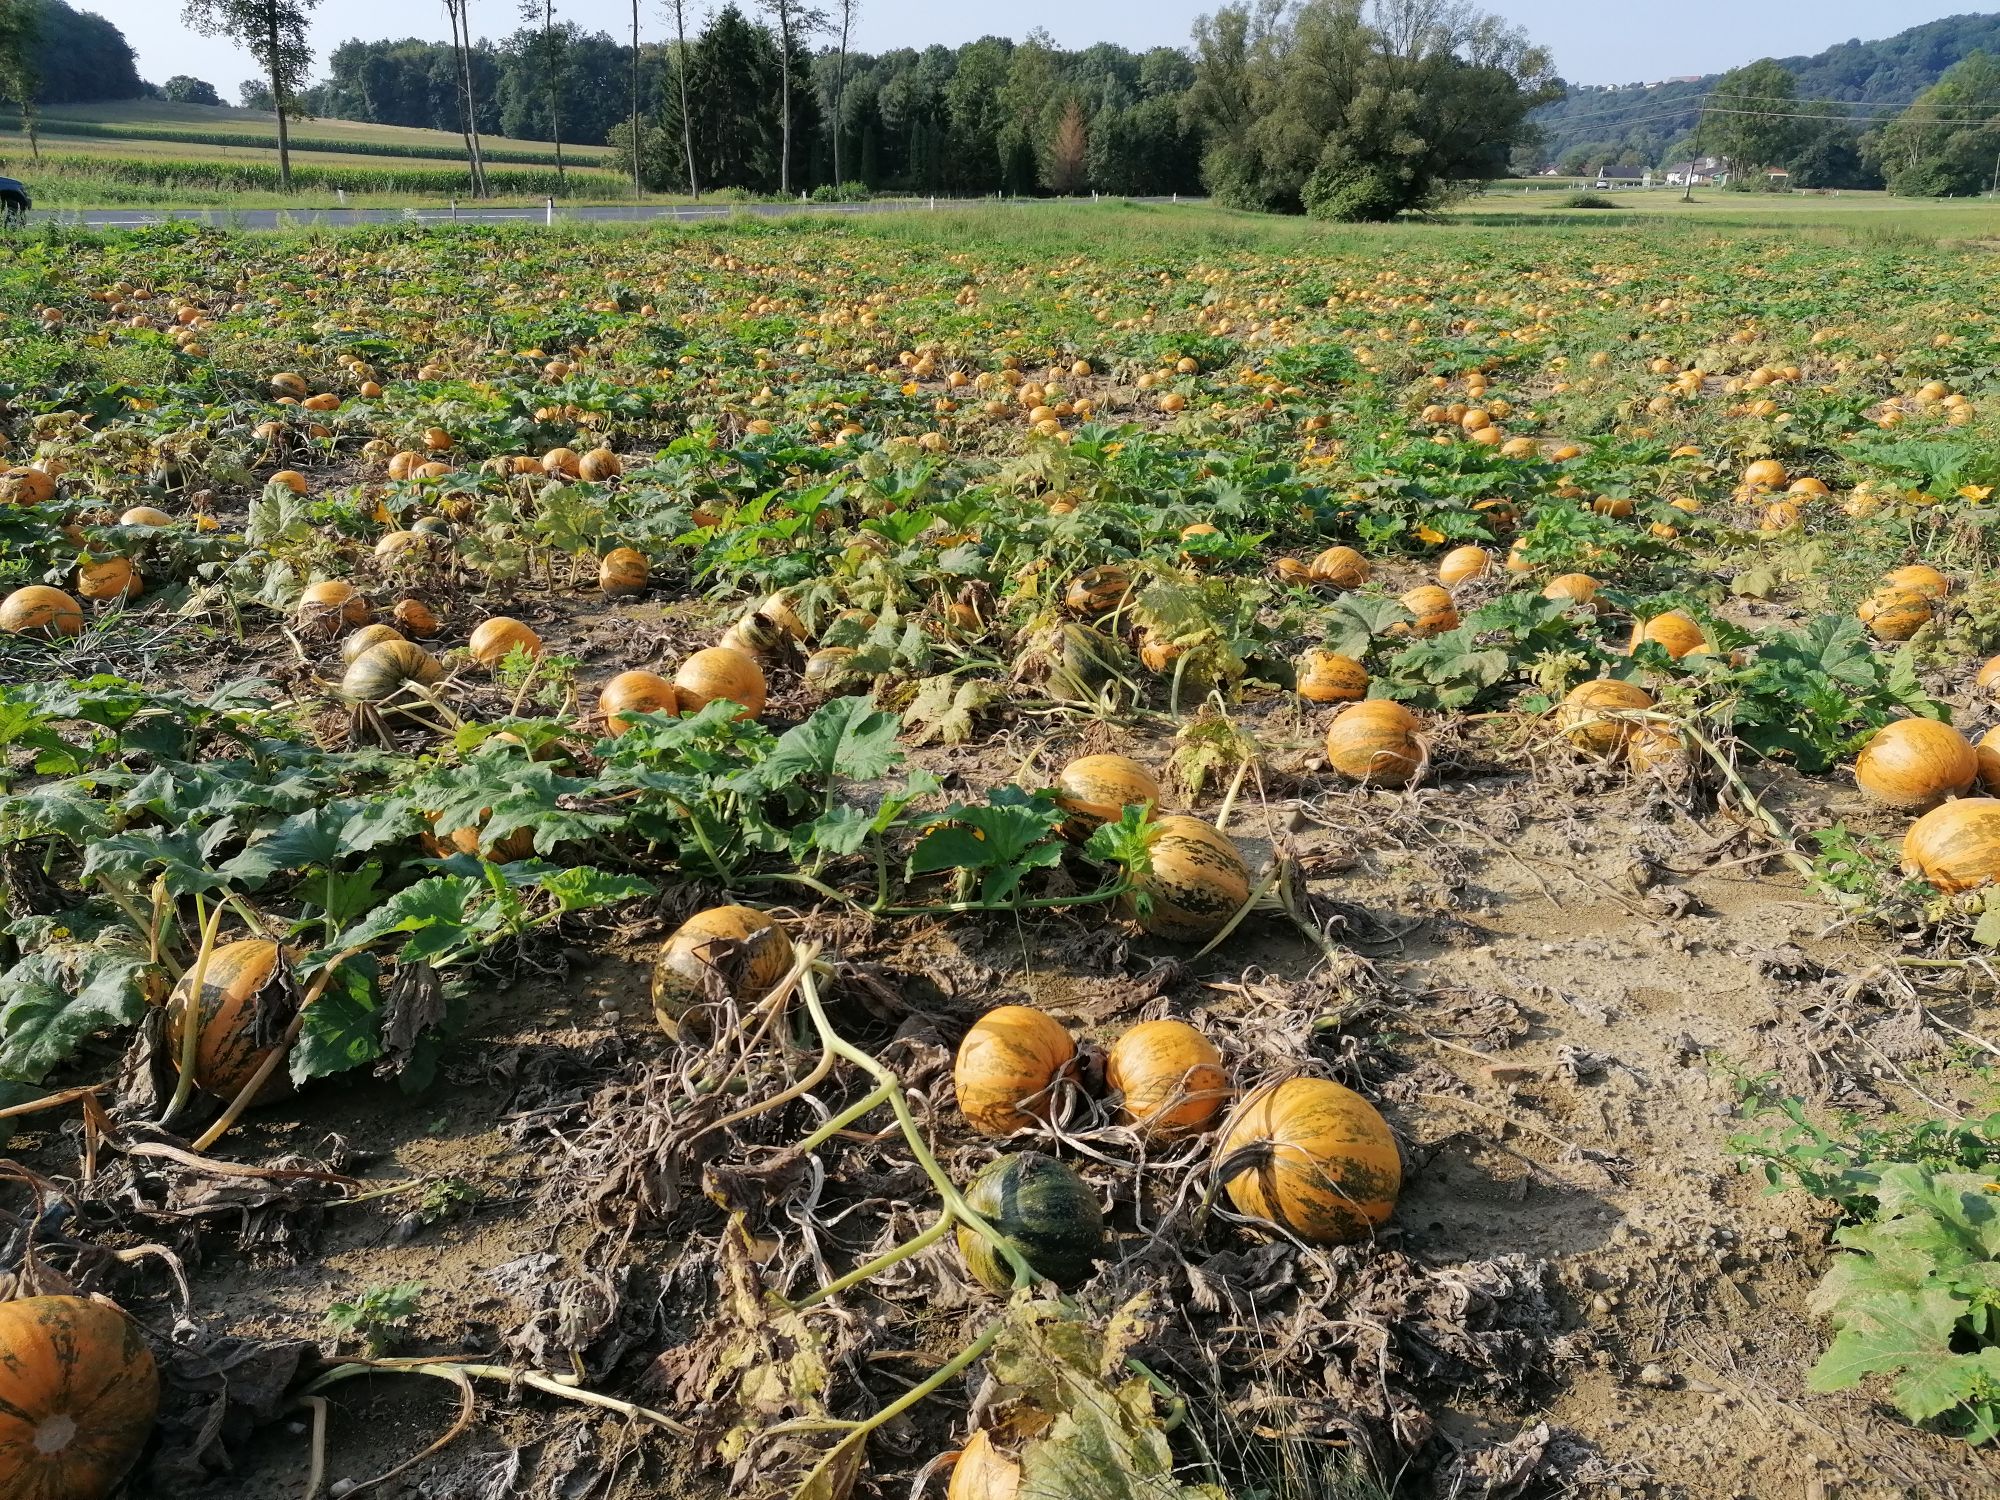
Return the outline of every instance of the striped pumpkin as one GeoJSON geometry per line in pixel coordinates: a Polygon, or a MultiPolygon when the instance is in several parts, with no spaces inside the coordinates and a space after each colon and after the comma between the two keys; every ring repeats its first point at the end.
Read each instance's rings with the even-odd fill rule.
{"type": "Polygon", "coordinates": [[[1330,1080],[1299,1076],[1264,1086],[1246,1098],[1229,1119],[1215,1157],[1217,1177],[1239,1213],[1280,1227],[1310,1243],[1337,1243],[1362,1237],[1391,1216],[1401,1187],[1401,1166],[1394,1139],[1380,1114],[1363,1097],[1330,1080]]]}
{"type": "MultiPolygon", "coordinates": [[[[1089,1279],[1104,1250],[1104,1228],[1096,1195],[1070,1167],[1040,1153],[1029,1151],[1002,1155],[980,1170],[963,1192],[966,1204],[1012,1244],[1036,1275],[1069,1290],[1089,1279]]],[[[1003,1294],[1013,1290],[1013,1269],[981,1233],[960,1224],[956,1238],[967,1268],[984,1287],[1003,1294]]]]}
{"type": "MultiPolygon", "coordinates": [[[[279,945],[264,939],[246,939],[219,945],[211,952],[203,977],[194,1082],[198,1089],[218,1099],[233,1100],[262,1063],[277,1047],[272,1039],[281,1037],[295,1012],[297,996],[279,945]]],[[[178,1070],[194,975],[192,967],[174,989],[169,1000],[169,1045],[178,1070]]],[[[289,1089],[288,1077],[282,1067],[273,1073],[260,1095],[260,1102],[279,1096],[289,1089]]]]}
{"type": "Polygon", "coordinates": [[[1366,697],[1370,676],[1362,663],[1350,657],[1325,649],[1316,649],[1305,653],[1296,666],[1296,692],[1309,702],[1323,703],[1355,701],[1366,697]]]}
{"type": "Polygon", "coordinates": [[[1981,797],[1951,800],[1918,818],[1905,833],[1902,864],[1907,873],[1918,875],[1945,892],[1958,892],[2000,880],[2000,798],[1981,797]]]}
{"type": "Polygon", "coordinates": [[[1429,761],[1414,715],[1393,700],[1373,699],[1349,706],[1335,716],[1327,731],[1325,747],[1329,765],[1340,774],[1358,782],[1387,786],[1408,786],[1420,777],[1429,761]]]}
{"type": "Polygon", "coordinates": [[[655,957],[651,979],[651,994],[657,1022],[668,1035],[679,1039],[693,1012],[724,995],[746,1002],[761,999],[787,974],[795,959],[790,938],[778,920],[753,908],[730,905],[706,909],[689,918],[664,942],[655,957]]]}
{"type": "Polygon", "coordinates": [[[1006,1136],[1033,1123],[1033,1115],[1022,1107],[1038,1112],[1046,1106],[1040,1098],[1053,1082],[1072,1068],[1076,1053],[1075,1042],[1065,1027],[1044,1012],[1026,1006],[1004,1005],[987,1012],[966,1033],[956,1055],[953,1076],[958,1103],[969,1124],[987,1136],[1006,1136]]]}
{"type": "Polygon", "coordinates": [[[1867,597],[1856,609],[1856,616],[1879,641],[1899,642],[1908,640],[1930,621],[1933,613],[1931,599],[1925,594],[1914,590],[1885,588],[1867,597]]]}
{"type": "Polygon", "coordinates": [[[1072,837],[1085,838],[1102,824],[1120,819],[1126,806],[1157,807],[1162,793],[1157,779],[1144,766],[1125,756],[1107,754],[1078,757],[1064,766],[1055,782],[1056,802],[1068,815],[1062,830],[1072,837]]]}
{"type": "Polygon", "coordinates": [[[154,1358],[137,1324],[119,1309],[100,1301],[72,1296],[41,1296],[0,1303],[0,1492],[10,1500],[104,1500],[129,1470],[151,1435],[159,1407],[160,1385],[154,1358]]]}
{"type": "Polygon", "coordinates": [[[1137,916],[1142,929],[1151,935],[1177,942],[1203,942],[1215,936],[1249,898],[1250,874],[1241,854],[1231,839],[1200,818],[1176,815],[1157,820],[1148,838],[1149,870],[1138,882],[1139,892],[1151,898],[1149,908],[1137,916]]]}

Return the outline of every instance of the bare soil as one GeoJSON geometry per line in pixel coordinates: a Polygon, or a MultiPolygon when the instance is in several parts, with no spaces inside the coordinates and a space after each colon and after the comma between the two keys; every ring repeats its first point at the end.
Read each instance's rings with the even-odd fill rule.
{"type": "MultiPolygon", "coordinates": [[[[1269,1068],[1273,1017],[1333,1016],[1289,1045],[1329,1060],[1379,1102],[1401,1138],[1409,1177],[1395,1220],[1361,1260],[1400,1253],[1428,1276],[1513,1256],[1545,1267],[1546,1307],[1523,1326],[1534,1353],[1512,1377],[1433,1382],[1406,1368],[1410,1394],[1434,1426],[1427,1479],[1411,1478],[1408,1493],[1442,1492],[1436,1455],[1499,1445],[1533,1459],[1519,1483],[1489,1478],[1453,1493],[1738,1497],[1982,1496],[2000,1492],[1990,1459],[1913,1429],[1864,1394],[1811,1395],[1804,1378],[1827,1338],[1806,1301],[1827,1260],[1828,1217],[1802,1194],[1773,1195],[1731,1166],[1738,1077],[1768,1073],[1818,1105],[1872,1111],[1985,1103],[1983,1077],[1879,984],[1851,985],[1891,950],[1881,935],[1845,928],[1707,787],[1665,788],[1579,764],[1544,733],[1503,721],[1482,741],[1439,745],[1436,783],[1416,792],[1309,792],[1320,719],[1270,699],[1243,711],[1266,757],[1231,816],[1253,864],[1282,844],[1367,981],[1327,976],[1317,950],[1281,919],[1259,917],[1198,963],[1091,914],[1009,922],[955,921],[871,939],[846,915],[799,913],[802,926],[853,941],[899,994],[903,1013],[875,1029],[911,1041],[899,1054],[955,1169],[983,1158],[936,1088],[935,1061],[986,1005],[1013,998],[1043,1005],[1099,1046],[1141,1015],[1199,1016],[1249,1074],[1269,1068]]],[[[363,1077],[330,1080],[253,1115],[225,1153],[245,1163],[303,1156],[381,1186],[450,1180],[478,1190],[475,1207],[426,1224],[416,1190],[328,1208],[302,1250],[241,1248],[234,1225],[215,1220],[176,1243],[192,1274],[191,1321],[210,1334],[335,1346],[325,1311],[372,1288],[422,1283],[421,1309],[396,1350],[523,1361],[523,1336],[589,1283],[615,1279],[622,1339],[586,1338],[581,1357],[592,1386],[632,1394],[652,1358],[690,1337],[711,1296],[719,1208],[646,1223],[568,1190],[566,1152],[603,1087],[636,1079],[671,1050],[645,999],[648,946],[707,893],[675,889],[625,928],[538,953],[513,983],[502,975],[433,1089],[418,1099],[363,1077]]],[[[757,1491],[622,1419],[488,1383],[469,1432],[370,1493],[391,1496],[705,1497],[757,1491]]],[[[458,611],[447,641],[480,612],[517,612],[580,666],[584,695],[612,671],[670,657],[715,629],[708,611],[646,599],[618,605],[537,592],[458,611]]],[[[325,1473],[337,1495],[412,1458],[452,1427],[459,1395],[441,1380],[358,1379],[331,1392],[325,1473]]],[[[855,1314],[900,1318],[864,1366],[877,1403],[955,1346],[981,1304],[942,1245],[905,1286],[855,1314]]],[[[1164,769],[1168,736],[1076,720],[1002,720],[984,743],[915,757],[968,789],[1113,743],[1164,769]]],[[[135,1493],[287,1500],[304,1493],[310,1425],[293,1411],[230,1446],[232,1468],[194,1486],[139,1479],[135,1493]]],[[[887,1429],[857,1493],[902,1496],[929,1457],[950,1446],[968,1388],[952,1387],[914,1421],[887,1429]]],[[[1768,803],[1803,823],[1888,824],[1826,784],[1766,771],[1752,776],[1768,803]]],[[[13,1154],[51,1177],[76,1170],[73,1133],[21,1133],[13,1154]]],[[[834,1237],[833,1259],[852,1263],[887,1222],[882,1203],[834,1237]]],[[[1991,1030],[1991,996],[1928,1000],[1966,1030],[1991,1030]]],[[[1115,1218],[1122,1252],[1147,1254],[1128,1185],[1115,1218]]],[[[802,718],[812,699],[780,673],[771,718],[802,718]]],[[[1205,1247],[1246,1253],[1242,1232],[1210,1224],[1205,1247]]],[[[283,668],[290,646],[272,636],[248,654],[283,668]]]]}

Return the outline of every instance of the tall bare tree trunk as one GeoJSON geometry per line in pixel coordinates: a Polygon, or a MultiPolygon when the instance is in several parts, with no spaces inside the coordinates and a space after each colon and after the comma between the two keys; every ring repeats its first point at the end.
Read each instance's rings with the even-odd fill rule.
{"type": "Polygon", "coordinates": [[[477,152],[473,132],[470,91],[466,88],[466,77],[460,40],[460,8],[466,0],[444,0],[451,32],[452,66],[457,78],[457,88],[461,118],[461,137],[465,145],[468,171],[474,196],[481,196],[477,152]]]}
{"type": "Polygon", "coordinates": [[[836,189],[845,181],[841,167],[841,144],[844,91],[845,60],[849,41],[849,32],[854,9],[854,0],[841,0],[841,26],[833,106],[832,139],[834,178],[836,189]]]}
{"type": "Polygon", "coordinates": [[[551,124],[559,183],[566,190],[567,184],[560,127],[561,78],[563,71],[555,66],[555,44],[553,26],[553,0],[545,0],[545,47],[549,54],[547,61],[550,70],[549,93],[549,105],[551,113],[551,124]]]}
{"type": "Polygon", "coordinates": [[[790,82],[791,23],[789,7],[780,7],[781,147],[780,193],[786,197],[790,197],[789,168],[792,134],[792,112],[790,102],[790,82]]]}
{"type": "Polygon", "coordinates": [[[641,162],[640,54],[640,0],[632,0],[631,142],[634,196],[644,196],[641,162]]]}
{"type": "Polygon", "coordinates": [[[470,61],[470,0],[456,0],[457,22],[455,36],[464,106],[470,165],[475,196],[483,199],[489,196],[479,139],[476,116],[476,98],[470,61]]]}
{"type": "Polygon", "coordinates": [[[291,186],[287,116],[288,104],[279,67],[280,43],[277,14],[274,7],[267,15],[271,83],[277,114],[281,191],[289,193],[291,186]]]}
{"type": "Polygon", "coordinates": [[[698,201],[700,192],[693,144],[690,107],[687,83],[688,52],[685,31],[685,0],[674,0],[677,42],[677,76],[690,197],[698,201]]]}

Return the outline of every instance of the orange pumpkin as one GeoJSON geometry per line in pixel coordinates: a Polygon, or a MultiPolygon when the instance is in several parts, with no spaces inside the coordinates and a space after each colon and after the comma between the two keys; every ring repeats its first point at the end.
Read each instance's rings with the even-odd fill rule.
{"type": "Polygon", "coordinates": [[[1768,489],[1776,489],[1786,485],[1789,477],[1783,464],[1776,459],[1763,459],[1752,463],[1744,470],[1743,483],[1746,487],[1768,489]]]}
{"type": "Polygon", "coordinates": [[[1979,774],[1979,761],[1973,745],[1955,727],[1925,718],[1907,718],[1887,724],[1873,735],[1857,756],[1855,771],[1857,785],[1873,799],[1890,806],[1913,811],[1925,810],[1948,798],[1961,795],[1970,789],[1979,774]]]}
{"type": "Polygon", "coordinates": [[[665,941],[653,960],[651,996],[657,1022],[668,1035],[678,1039],[700,1008],[725,996],[743,1002],[755,1002],[777,985],[793,965],[794,951],[787,932],[775,918],[753,908],[733,905],[707,909],[692,916],[665,941]]]}
{"type": "Polygon", "coordinates": [[[1021,1479],[1021,1464],[994,1445],[986,1430],[980,1429],[969,1438],[954,1464],[945,1500],[1017,1500],[1021,1479]]]}
{"type": "Polygon", "coordinates": [[[2000,694],[2000,656],[1995,656],[1983,663],[1977,671],[1974,681],[1975,689],[1983,693],[2000,694]]]}
{"type": "Polygon", "coordinates": [[[80,602],[62,590],[43,585],[28,585],[12,592],[0,601],[0,633],[50,636],[77,636],[83,628],[84,614],[80,602]]]}
{"type": "Polygon", "coordinates": [[[1672,726],[1658,723],[1643,723],[1630,728],[1625,741],[1626,763],[1633,772],[1642,775],[1656,771],[1670,775],[1678,775],[1692,767],[1692,749],[1682,733],[1672,726]]]}
{"type": "Polygon", "coordinates": [[[1126,806],[1156,807],[1162,793],[1157,779],[1144,766],[1124,756],[1106,754],[1078,757],[1063,767],[1055,782],[1056,802],[1068,813],[1063,832],[1082,839],[1103,824],[1120,818],[1126,806]]]}
{"type": "Polygon", "coordinates": [[[487,619],[474,629],[468,643],[469,652],[475,660],[490,668],[497,666],[517,647],[531,655],[540,655],[541,638],[530,626],[510,617],[498,616],[487,619]]]}
{"type": "Polygon", "coordinates": [[[346,629],[367,624],[371,616],[371,610],[367,600],[350,584],[336,579],[310,584],[304,591],[296,610],[297,625],[305,632],[326,637],[336,636],[346,629]]]}
{"type": "Polygon", "coordinates": [[[46,470],[36,467],[24,467],[7,470],[0,478],[0,503],[28,506],[43,504],[53,500],[57,492],[56,477],[46,470]]]}
{"type": "Polygon", "coordinates": [[[1570,573],[1557,576],[1546,585],[1542,592],[1543,598],[1551,600],[1560,600],[1569,605],[1590,605],[1596,609],[1596,597],[1599,587],[1597,580],[1590,575],[1581,573],[1570,573]]]}
{"type": "Polygon", "coordinates": [[[1944,892],[1968,890],[2000,879],[2000,798],[1981,797],[1950,800],[1917,819],[1906,832],[1902,849],[1904,871],[1924,878],[1944,892]]]}
{"type": "Polygon", "coordinates": [[[1602,755],[1614,753],[1630,736],[1633,724],[1604,716],[1615,711],[1651,709],[1655,705],[1651,696],[1635,684],[1605,677],[1580,683],[1567,694],[1557,713],[1558,723],[1575,745],[1602,755]]]}
{"type": "Polygon", "coordinates": [[[697,714],[711,702],[726,700],[740,705],[739,717],[754,718],[763,712],[766,701],[766,683],[761,669],[752,655],[727,647],[709,647],[691,654],[681,665],[673,681],[683,713],[697,714]]]}
{"type": "Polygon", "coordinates": [[[1408,629],[1417,636],[1426,638],[1458,629],[1460,618],[1451,596],[1444,588],[1434,585],[1420,585],[1401,595],[1399,601],[1413,617],[1408,629]]]}
{"type": "Polygon", "coordinates": [[[618,547],[606,554],[600,561],[599,588],[608,596],[634,595],[644,591],[650,580],[650,564],[644,555],[629,547],[618,547]]]}
{"type": "Polygon", "coordinates": [[[425,639],[435,636],[439,629],[439,622],[435,613],[421,601],[413,599],[402,599],[392,608],[391,617],[399,628],[410,636],[425,639]]]}
{"type": "Polygon", "coordinates": [[[1327,729],[1325,746],[1328,762],[1336,772],[1355,781],[1387,786],[1408,786],[1420,777],[1428,763],[1428,754],[1414,715],[1393,700],[1379,699],[1362,701],[1338,712],[1327,729]]]}
{"type": "Polygon", "coordinates": [[[1120,566],[1107,564],[1089,568],[1075,577],[1066,588],[1065,601],[1068,608],[1078,614],[1101,614],[1117,608],[1125,599],[1134,584],[1129,570],[1120,566]]]}
{"type": "Polygon", "coordinates": [[[1671,611],[1642,622],[1635,622],[1628,644],[1628,651],[1635,651],[1642,643],[1653,642],[1661,645],[1672,659],[1678,660],[1688,655],[1705,651],[1707,647],[1706,637],[1697,623],[1681,612],[1671,611]]]}
{"type": "Polygon", "coordinates": [[[1214,937],[1249,899],[1250,873],[1234,841],[1203,819],[1174,814],[1152,824],[1147,843],[1150,868],[1138,881],[1138,889],[1150,898],[1150,909],[1137,917],[1141,928],[1152,936],[1179,942],[1202,942],[1214,937]]]}
{"type": "Polygon", "coordinates": [[[1217,1177],[1239,1213],[1280,1227],[1310,1243],[1337,1243],[1361,1238],[1390,1217],[1401,1188],[1401,1166],[1393,1136],[1379,1113],[1361,1096],[1330,1080],[1295,1076],[1263,1087],[1246,1098],[1230,1117],[1215,1156],[1217,1177]]]}
{"type": "Polygon", "coordinates": [[[1367,560],[1355,549],[1345,546],[1335,546],[1322,551],[1309,564],[1309,576],[1313,582],[1342,590],[1356,588],[1368,580],[1371,570],[1367,560]]]}
{"type": "Polygon", "coordinates": [[[1205,1130],[1229,1097],[1229,1084],[1219,1051],[1204,1034],[1184,1021],[1165,1019],[1141,1022],[1120,1036],[1105,1056],[1105,1087],[1120,1096],[1120,1119],[1169,1140],[1205,1130]]]}
{"type": "Polygon", "coordinates": [[[649,671],[629,670],[612,678],[601,691],[598,706],[610,735],[621,735],[632,726],[629,715],[639,713],[658,713],[673,714],[678,712],[678,696],[672,683],[649,671]]]}
{"type": "Polygon", "coordinates": [[[105,1301],[72,1296],[39,1296],[0,1303],[0,1488],[10,1500],[103,1500],[127,1473],[150,1438],[159,1407],[160,1387],[155,1360],[136,1322],[105,1301]]]}
{"type": "Polygon", "coordinates": [[[1978,782],[1981,790],[1988,795],[2000,794],[2000,726],[1987,731],[1975,745],[1975,753],[1978,770],[1978,782]]]}
{"type": "Polygon", "coordinates": [[[954,1087],[961,1111],[973,1128],[989,1136],[1006,1136],[1031,1124],[1035,1114],[1045,1109],[1044,1091],[1073,1067],[1076,1045],[1066,1028],[1044,1012],[1020,1005],[1003,1005],[987,1012],[968,1030],[957,1051],[953,1073],[954,1087]]]}
{"type": "Polygon", "coordinates": [[[559,447],[545,454],[541,461],[541,466],[544,473],[552,477],[580,478],[581,462],[580,456],[571,448],[559,447]]]}
{"type": "Polygon", "coordinates": [[[1856,610],[1856,615],[1877,639],[1890,642],[1907,641],[1931,620],[1933,612],[1931,600],[1926,594],[1909,589],[1882,589],[1863,600],[1856,610]]]}
{"type": "Polygon", "coordinates": [[[1492,566],[1492,555],[1485,549],[1476,545],[1464,545],[1446,553],[1438,564],[1438,580],[1448,590],[1485,574],[1492,566]]]}
{"type": "Polygon", "coordinates": [[[1951,580],[1937,569],[1924,564],[1915,564],[1897,568],[1884,575],[1882,582],[1886,590],[1905,590],[1917,593],[1933,600],[1941,600],[1951,592],[1951,580]]]}
{"type": "MultiPolygon", "coordinates": [[[[246,939],[219,945],[209,955],[202,982],[193,1084],[203,1092],[221,1100],[233,1100],[275,1047],[269,1044],[260,1045],[257,1038],[282,1032],[297,1003],[287,964],[277,944],[263,939],[246,939]]],[[[194,976],[192,966],[173,990],[168,1002],[168,1037],[174,1066],[179,1070],[194,976]]],[[[266,1084],[259,1098],[265,1100],[284,1094],[289,1087],[288,1075],[281,1065],[266,1084]]]]}
{"type": "Polygon", "coordinates": [[[1365,667],[1358,660],[1324,649],[1315,649],[1305,654],[1296,667],[1296,690],[1301,698],[1318,703],[1354,701],[1366,697],[1370,679],[1365,667]]]}
{"type": "Polygon", "coordinates": [[[608,448],[598,448],[582,456],[578,462],[578,477],[586,481],[599,482],[619,477],[623,472],[622,463],[617,454],[608,448]]]}
{"type": "Polygon", "coordinates": [[[156,508],[148,506],[139,506],[126,510],[119,518],[119,525],[154,528],[172,525],[172,518],[156,508]]]}

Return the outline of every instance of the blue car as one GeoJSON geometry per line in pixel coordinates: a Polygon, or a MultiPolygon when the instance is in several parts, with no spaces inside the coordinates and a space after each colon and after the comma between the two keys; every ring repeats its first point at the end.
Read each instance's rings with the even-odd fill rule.
{"type": "Polygon", "coordinates": [[[0,177],[0,218],[11,224],[19,224],[33,204],[24,184],[12,178],[0,177]]]}

